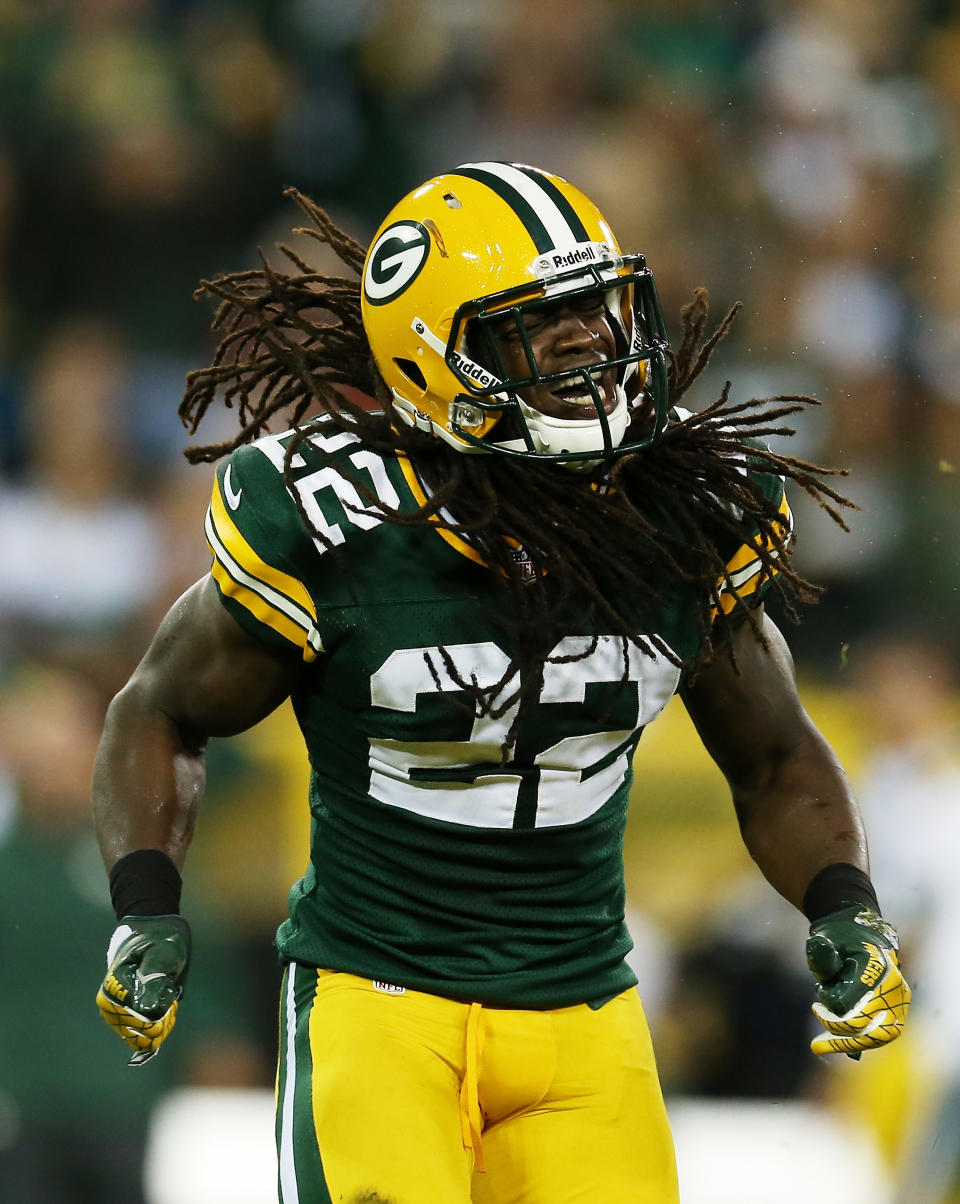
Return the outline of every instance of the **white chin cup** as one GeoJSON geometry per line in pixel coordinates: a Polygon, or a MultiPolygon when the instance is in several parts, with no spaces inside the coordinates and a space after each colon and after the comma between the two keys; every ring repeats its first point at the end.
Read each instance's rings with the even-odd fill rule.
{"type": "MultiPolygon", "coordinates": [[[[602,452],[604,445],[603,427],[599,418],[579,419],[565,419],[549,416],[533,409],[521,400],[520,407],[538,452],[544,454],[602,452]]],[[[629,416],[625,390],[619,385],[615,385],[616,404],[612,412],[607,415],[611,446],[618,446],[623,439],[628,423],[629,416]]]]}

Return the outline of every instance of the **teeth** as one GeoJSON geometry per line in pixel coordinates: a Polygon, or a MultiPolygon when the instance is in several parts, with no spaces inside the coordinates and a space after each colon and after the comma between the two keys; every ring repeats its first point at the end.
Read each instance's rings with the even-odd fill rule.
{"type": "MultiPolygon", "coordinates": [[[[557,398],[569,404],[578,405],[589,405],[592,409],[596,404],[596,397],[591,389],[587,388],[582,376],[579,382],[558,388],[553,392],[557,398]]],[[[606,365],[603,361],[588,369],[585,364],[581,370],[587,373],[593,386],[598,388],[602,392],[604,388],[603,375],[606,370],[606,365]]]]}

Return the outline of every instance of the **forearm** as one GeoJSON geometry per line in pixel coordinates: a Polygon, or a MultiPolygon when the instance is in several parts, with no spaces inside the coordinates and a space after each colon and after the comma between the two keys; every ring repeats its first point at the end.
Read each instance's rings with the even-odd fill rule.
{"type": "Polygon", "coordinates": [[[178,725],[166,714],[150,703],[135,678],[110,704],[96,760],[93,783],[94,822],[104,862],[108,871],[119,858],[137,849],[150,848],[161,850],[181,869],[192,834],[205,779],[204,748],[200,742],[188,743],[178,725]]]}
{"type": "Polygon", "coordinates": [[[898,967],[896,935],[891,926],[877,916],[877,899],[868,875],[866,842],[860,814],[843,769],[800,703],[789,650],[774,624],[762,615],[763,638],[757,638],[754,625],[743,625],[733,637],[736,667],[729,656],[716,659],[684,689],[684,701],[699,733],[729,784],[746,847],[771,885],[812,921],[807,951],[809,965],[818,981],[816,1014],[830,1033],[811,1042],[814,1054],[845,1052],[855,1057],[900,1035],[911,996],[898,967]]]}
{"type": "Polygon", "coordinates": [[[763,774],[747,781],[730,783],[745,845],[770,884],[796,907],[801,908],[805,891],[815,874],[825,866],[842,861],[868,871],[867,846],[861,817],[847,778],[826,741],[811,725],[796,744],[766,764],[763,774]]]}

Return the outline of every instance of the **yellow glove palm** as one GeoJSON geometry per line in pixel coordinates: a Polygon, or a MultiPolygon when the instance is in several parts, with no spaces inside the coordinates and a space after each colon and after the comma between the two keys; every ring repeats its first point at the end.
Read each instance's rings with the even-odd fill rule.
{"type": "Polygon", "coordinates": [[[827,1032],[814,1038],[810,1047],[815,1054],[844,1053],[856,1058],[865,1050],[876,1048],[896,1039],[901,1034],[909,1009],[911,990],[901,972],[898,955],[899,943],[895,928],[867,907],[852,906],[824,917],[813,924],[806,948],[808,964],[817,981],[815,1002],[811,1008],[827,1032]]]}
{"type": "Polygon", "coordinates": [[[107,973],[97,993],[97,1004],[103,1018],[133,1050],[129,1065],[142,1065],[156,1054],[174,1026],[190,958],[190,930],[186,920],[176,915],[159,916],[125,916],[110,941],[107,973]]]}

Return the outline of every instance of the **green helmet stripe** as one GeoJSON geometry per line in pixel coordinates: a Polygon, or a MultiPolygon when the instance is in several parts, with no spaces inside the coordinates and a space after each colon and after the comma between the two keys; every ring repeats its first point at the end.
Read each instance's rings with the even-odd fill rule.
{"type": "Polygon", "coordinates": [[[543,254],[554,249],[556,245],[546,226],[531,204],[509,183],[492,172],[469,166],[463,166],[454,170],[450,175],[470,178],[494,191],[513,211],[533,240],[538,253],[543,254]]]}
{"type": "Polygon", "coordinates": [[[515,163],[515,167],[543,189],[561,212],[569,225],[575,241],[580,242],[590,242],[590,236],[579,216],[569,201],[551,179],[535,169],[515,163]]]}

